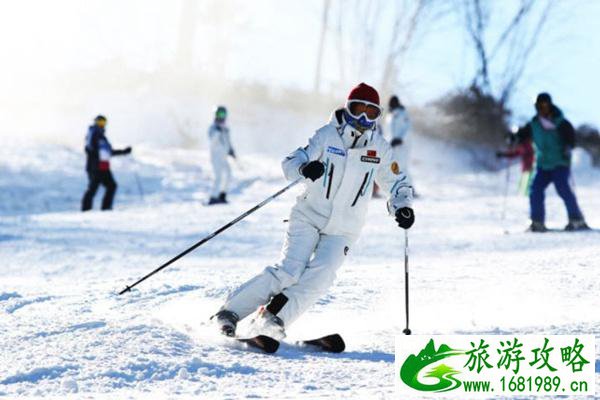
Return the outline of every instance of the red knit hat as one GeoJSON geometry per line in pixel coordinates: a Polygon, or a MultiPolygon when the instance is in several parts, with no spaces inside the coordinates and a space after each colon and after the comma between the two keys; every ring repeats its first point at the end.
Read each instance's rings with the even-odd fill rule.
{"type": "Polygon", "coordinates": [[[347,100],[360,100],[369,102],[378,105],[380,104],[379,99],[379,95],[377,91],[372,87],[363,82],[358,85],[352,89],[348,96],[347,100]]]}

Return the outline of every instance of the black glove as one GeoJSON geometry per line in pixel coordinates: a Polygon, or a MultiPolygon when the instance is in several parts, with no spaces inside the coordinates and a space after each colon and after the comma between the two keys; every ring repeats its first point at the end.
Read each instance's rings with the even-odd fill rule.
{"type": "Polygon", "coordinates": [[[403,144],[403,140],[399,138],[394,138],[393,140],[392,138],[391,145],[393,147],[395,147],[403,144]]]}
{"type": "Polygon", "coordinates": [[[323,163],[319,161],[311,161],[303,166],[300,171],[303,176],[312,180],[315,181],[321,177],[324,173],[325,169],[323,163]]]}
{"type": "Polygon", "coordinates": [[[233,149],[230,149],[229,153],[227,154],[233,158],[237,158],[236,157],[235,153],[233,149]]]}
{"type": "Polygon", "coordinates": [[[119,150],[114,150],[112,153],[112,155],[118,156],[121,155],[126,155],[131,153],[132,149],[131,147],[129,147],[119,150]]]}
{"type": "Polygon", "coordinates": [[[408,207],[404,207],[397,210],[395,214],[395,218],[398,223],[399,227],[406,229],[409,229],[414,223],[415,218],[414,215],[414,211],[408,207]]]}
{"type": "Polygon", "coordinates": [[[496,151],[496,153],[495,153],[497,158],[501,158],[506,157],[506,154],[504,152],[500,151],[496,151]]]}

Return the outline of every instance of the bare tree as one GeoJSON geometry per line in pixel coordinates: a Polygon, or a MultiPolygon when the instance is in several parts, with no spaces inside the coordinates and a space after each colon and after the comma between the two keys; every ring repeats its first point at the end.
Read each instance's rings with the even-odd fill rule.
{"type": "Polygon", "coordinates": [[[488,65],[489,59],[486,49],[485,34],[489,24],[490,14],[488,7],[482,7],[481,0],[464,0],[465,20],[467,31],[472,41],[478,59],[479,67],[473,79],[472,86],[476,86],[481,88],[486,92],[491,90],[488,65]]]}
{"type": "Polygon", "coordinates": [[[356,73],[360,76],[365,76],[374,66],[377,59],[376,50],[381,29],[381,22],[382,2],[356,1],[357,22],[362,21],[362,35],[354,37],[361,37],[355,42],[357,51],[356,57],[356,73]]]}
{"type": "Polygon", "coordinates": [[[522,41],[520,35],[514,34],[511,46],[512,51],[507,63],[508,65],[502,78],[503,82],[501,86],[500,101],[506,103],[513,92],[516,85],[523,75],[531,54],[538,42],[542,31],[549,18],[553,4],[552,0],[548,0],[534,25],[534,28],[528,40],[522,41]]]}
{"type": "Polygon", "coordinates": [[[194,148],[198,147],[199,141],[198,137],[198,133],[200,130],[198,125],[198,121],[188,116],[186,117],[182,117],[176,113],[175,108],[169,108],[168,112],[175,126],[175,131],[179,137],[180,145],[185,148],[194,148]]]}
{"type": "Polygon", "coordinates": [[[410,48],[414,45],[417,37],[426,31],[420,29],[428,18],[436,15],[432,11],[444,4],[444,0],[397,0],[392,2],[384,0],[327,0],[324,4],[323,15],[337,12],[337,18],[323,18],[318,54],[317,71],[319,71],[325,49],[330,48],[323,45],[327,32],[335,32],[335,39],[331,45],[335,50],[339,71],[338,85],[343,86],[348,85],[347,79],[369,79],[380,84],[380,90],[388,94],[398,83],[399,72],[410,48]],[[336,30],[323,28],[334,23],[336,30]]]}
{"type": "Polygon", "coordinates": [[[321,24],[321,30],[318,48],[316,67],[314,83],[314,91],[319,92],[320,90],[322,69],[323,58],[325,46],[329,12],[331,4],[331,0],[323,0],[323,8],[321,24]]]}
{"type": "Polygon", "coordinates": [[[409,5],[406,1],[402,3],[402,6],[397,8],[393,23],[391,39],[385,59],[384,69],[381,81],[381,87],[384,91],[389,92],[398,84],[397,80],[403,63],[416,35],[421,22],[425,15],[427,10],[433,6],[434,0],[415,0],[409,5]],[[412,6],[412,10],[408,9],[412,6]],[[407,14],[410,17],[406,18],[407,14]]]}
{"type": "Polygon", "coordinates": [[[378,0],[373,1],[365,0],[337,0],[333,2],[337,9],[338,14],[335,46],[337,50],[336,55],[340,71],[339,85],[347,85],[346,78],[355,79],[359,77],[364,80],[366,74],[373,68],[378,56],[374,50],[377,44],[378,34],[381,27],[380,19],[382,2],[378,0]]]}
{"type": "Polygon", "coordinates": [[[191,71],[192,67],[194,51],[194,39],[196,31],[197,21],[197,2],[194,0],[183,0],[181,3],[180,21],[178,31],[177,45],[175,57],[176,65],[181,69],[186,71],[191,71]]]}
{"type": "Polygon", "coordinates": [[[479,88],[483,93],[495,95],[502,104],[506,104],[523,74],[530,55],[539,41],[541,32],[548,20],[553,4],[553,0],[520,0],[517,8],[493,46],[487,38],[488,29],[492,22],[493,12],[491,2],[483,0],[462,0],[460,9],[464,16],[464,25],[473,47],[477,62],[477,68],[470,86],[479,88]]]}

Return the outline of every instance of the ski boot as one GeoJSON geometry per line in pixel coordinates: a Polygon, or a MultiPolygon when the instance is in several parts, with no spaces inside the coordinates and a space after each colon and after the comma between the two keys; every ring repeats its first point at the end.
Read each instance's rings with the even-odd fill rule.
{"type": "Polygon", "coordinates": [[[581,231],[590,230],[590,228],[583,219],[571,219],[567,225],[565,227],[565,231],[581,231]]]}
{"type": "Polygon", "coordinates": [[[236,313],[226,310],[221,310],[210,318],[211,320],[215,319],[215,322],[218,326],[221,334],[226,335],[224,336],[234,337],[236,332],[237,322],[239,321],[239,317],[236,313]]]}
{"type": "Polygon", "coordinates": [[[531,224],[527,231],[530,232],[540,233],[547,232],[548,230],[543,222],[537,221],[532,220],[531,224]]]}
{"type": "Polygon", "coordinates": [[[219,198],[217,197],[210,197],[210,198],[207,204],[210,205],[220,204],[219,198]]]}
{"type": "Polygon", "coordinates": [[[251,331],[257,335],[265,335],[277,340],[281,340],[286,337],[283,320],[270,312],[266,307],[262,306],[258,310],[257,315],[251,322],[251,331]]]}
{"type": "Polygon", "coordinates": [[[221,192],[217,197],[210,197],[209,202],[208,200],[208,205],[225,204],[227,204],[226,194],[225,192],[221,192]]]}

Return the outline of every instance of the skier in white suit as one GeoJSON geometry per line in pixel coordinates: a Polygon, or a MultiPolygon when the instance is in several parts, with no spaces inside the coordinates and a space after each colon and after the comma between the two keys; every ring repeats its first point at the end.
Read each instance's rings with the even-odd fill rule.
{"type": "Polygon", "coordinates": [[[210,154],[214,177],[213,187],[208,205],[227,203],[226,195],[231,177],[231,169],[228,160],[228,156],[235,158],[235,153],[231,144],[229,128],[226,124],[227,114],[227,109],[223,106],[218,106],[215,111],[215,118],[209,129],[208,133],[210,144],[210,154]]]}
{"type": "Polygon", "coordinates": [[[285,337],[285,329],[323,295],[333,283],[337,271],[357,239],[364,224],[374,181],[389,195],[388,210],[402,228],[409,229],[415,220],[411,207],[412,189],[406,175],[402,173],[389,145],[376,131],[378,120],[382,112],[377,91],[363,82],[351,91],[345,106],[334,112],[329,123],[318,130],[305,148],[299,148],[283,160],[282,165],[286,178],[291,181],[305,177],[306,189],[297,199],[291,213],[280,262],[269,267],[231,293],[223,306],[212,318],[216,321],[222,333],[228,336],[235,336],[237,322],[258,310],[258,314],[253,323],[257,334],[265,334],[278,339],[285,337]]]}
{"type": "Polygon", "coordinates": [[[407,112],[404,106],[400,101],[398,97],[394,95],[389,100],[388,107],[389,113],[387,119],[387,128],[386,130],[390,136],[390,143],[394,152],[394,156],[399,163],[401,170],[412,180],[409,173],[409,161],[411,146],[411,139],[409,133],[411,127],[411,123],[407,112]]]}

